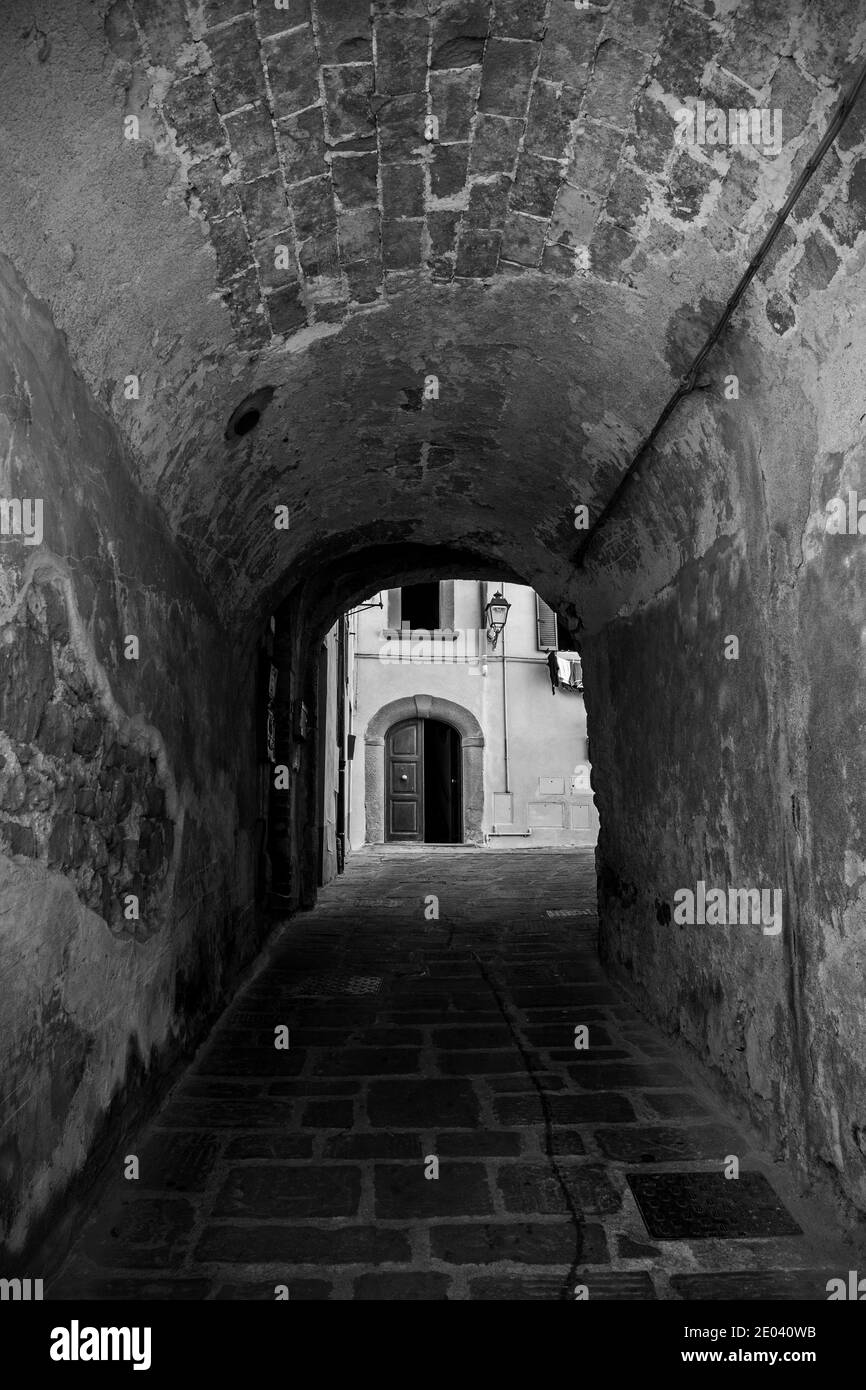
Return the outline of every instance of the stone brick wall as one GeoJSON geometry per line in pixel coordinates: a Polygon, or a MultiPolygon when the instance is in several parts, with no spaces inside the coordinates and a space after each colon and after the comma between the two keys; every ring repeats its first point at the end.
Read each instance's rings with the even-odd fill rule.
{"type": "MultiPolygon", "coordinates": [[[[116,0],[107,22],[108,39],[126,77],[129,111],[143,121],[143,137],[180,161],[190,213],[204,220],[218,265],[218,279],[240,341],[248,347],[341,318],[403,287],[414,271],[444,282],[537,270],[567,279],[634,280],[655,252],[674,253],[694,220],[707,225],[718,251],[730,247],[750,203],[751,234],[759,232],[760,162],[746,146],[727,154],[724,163],[671,141],[672,109],[686,99],[739,108],[763,103],[782,109],[789,149],[826,110],[825,80],[842,59],[842,38],[826,15],[701,12],[687,4],[648,3],[580,7],[563,0],[305,0],[284,5],[248,0],[116,0]]],[[[844,225],[829,220],[810,251],[830,278],[844,225]]]]}
{"type": "Polygon", "coordinates": [[[0,1240],[13,1259],[28,1239],[56,1240],[75,1206],[76,1181],[99,1162],[219,1006],[259,939],[252,899],[250,779],[255,763],[250,724],[248,663],[233,655],[214,618],[211,603],[155,511],[138,493],[115,431],[69,366],[62,339],[5,262],[0,267],[0,447],[4,496],[42,500],[44,535],[38,547],[4,534],[0,578],[0,990],[2,998],[3,1048],[0,1112],[0,1240]],[[125,638],[138,637],[139,659],[125,659],[125,638]]]}

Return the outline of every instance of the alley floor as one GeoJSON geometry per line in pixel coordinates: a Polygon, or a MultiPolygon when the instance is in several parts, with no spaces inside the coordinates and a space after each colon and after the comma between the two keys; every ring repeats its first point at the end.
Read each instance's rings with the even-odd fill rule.
{"type": "MultiPolygon", "coordinates": [[[[105,1191],[64,1265],[45,1290],[48,1298],[317,1299],[825,1299],[828,1278],[846,1277],[856,1258],[826,1209],[801,1197],[789,1174],[724,1113],[683,1054],[675,1053],[606,980],[596,955],[594,852],[385,847],[353,854],[341,879],[321,891],[318,906],[280,927],[250,977],[155,1119],[124,1154],[138,1157],[139,1178],[118,1177],[105,1191]],[[733,1205],[747,1207],[752,1173],[763,1173],[800,1234],[658,1238],[645,1225],[628,1176],[684,1172],[706,1175],[733,1205]],[[739,1160],[740,1182],[723,1178],[729,1155],[739,1160]]],[[[683,1217],[674,1197],[661,1213],[683,1217]]]]}

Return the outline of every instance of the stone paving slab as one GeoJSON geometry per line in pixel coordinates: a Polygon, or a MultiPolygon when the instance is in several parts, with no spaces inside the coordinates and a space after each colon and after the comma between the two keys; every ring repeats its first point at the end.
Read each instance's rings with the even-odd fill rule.
{"type": "Polygon", "coordinates": [[[605,977],[597,957],[595,918],[547,915],[563,909],[595,913],[593,852],[530,850],[493,855],[477,849],[369,850],[350,857],[345,875],[321,893],[319,906],[278,928],[262,961],[147,1130],[123,1146],[139,1158],[139,1179],[124,1180],[120,1163],[63,1267],[45,1289],[47,1298],[271,1300],[280,1284],[297,1300],[571,1300],[585,1287],[590,1300],[824,1299],[827,1280],[846,1273],[851,1261],[824,1214],[802,1200],[791,1179],[727,1113],[684,1053],[673,1049],[605,977]],[[805,1233],[766,1241],[724,1239],[653,1242],[626,1181],[629,1170],[719,1172],[727,1154],[767,1176],[805,1233]],[[346,982],[379,979],[375,993],[349,995],[346,982]],[[439,897],[439,921],[424,919],[425,896],[439,897]],[[289,1028],[288,1049],[274,1046],[279,1026],[289,1028]]]}
{"type": "Polygon", "coordinates": [[[688,1300],[799,1301],[826,1300],[826,1285],[831,1278],[840,1277],[838,1267],[831,1270],[782,1270],[725,1272],[712,1274],[675,1275],[671,1277],[671,1286],[679,1297],[688,1300]]]}

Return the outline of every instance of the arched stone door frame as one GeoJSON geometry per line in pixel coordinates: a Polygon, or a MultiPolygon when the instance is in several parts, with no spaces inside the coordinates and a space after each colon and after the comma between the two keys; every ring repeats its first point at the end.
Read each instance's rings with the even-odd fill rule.
{"type": "Polygon", "coordinates": [[[480,724],[469,710],[445,698],[429,695],[416,695],[399,698],[381,707],[368,723],[365,738],[365,786],[366,844],[384,844],[385,790],[385,738],[388,730],[401,721],[414,718],[437,719],[455,728],[460,735],[462,756],[464,843],[482,844],[484,799],[483,762],[484,739],[480,724]]]}

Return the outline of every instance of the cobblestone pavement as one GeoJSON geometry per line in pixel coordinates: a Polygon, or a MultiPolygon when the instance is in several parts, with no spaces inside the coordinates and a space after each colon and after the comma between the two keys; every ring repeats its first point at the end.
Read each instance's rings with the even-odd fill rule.
{"type": "Polygon", "coordinates": [[[293,1299],[561,1299],[583,1284],[590,1299],[826,1299],[826,1281],[855,1266],[826,1211],[798,1197],[795,1185],[724,1113],[693,1071],[606,981],[597,960],[593,854],[591,850],[486,852],[467,848],[398,848],[356,853],[340,880],[321,892],[319,905],[278,930],[262,960],[154,1121],[126,1150],[139,1156],[140,1178],[110,1184],[59,1274],[46,1288],[48,1298],[274,1299],[281,1284],[293,1299]],[[719,1173],[732,1153],[745,1169],[763,1170],[804,1233],[768,1239],[655,1240],[648,1235],[625,1174],[687,1170],[719,1173]],[[279,1026],[289,1028],[289,1049],[274,1046],[279,1026]],[[588,1048],[576,1049],[576,1027],[588,1028],[588,1048]]]}

